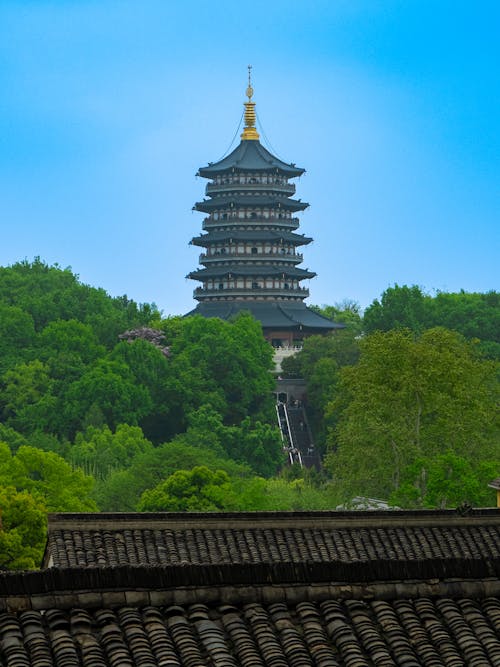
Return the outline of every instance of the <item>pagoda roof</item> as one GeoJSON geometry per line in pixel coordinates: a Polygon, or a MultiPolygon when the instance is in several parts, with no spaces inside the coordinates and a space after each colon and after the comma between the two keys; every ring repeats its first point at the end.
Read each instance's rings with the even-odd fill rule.
{"type": "Polygon", "coordinates": [[[301,301],[204,301],[199,303],[195,309],[190,312],[185,316],[200,315],[207,317],[217,317],[224,320],[229,320],[240,312],[245,311],[250,312],[254,318],[260,322],[264,328],[284,330],[301,330],[313,333],[320,333],[332,330],[345,328],[345,325],[334,322],[310,309],[301,301]]]}
{"type": "Polygon", "coordinates": [[[216,266],[197,270],[188,274],[189,279],[204,280],[208,278],[226,276],[230,274],[233,276],[252,276],[275,277],[285,275],[288,277],[301,279],[312,278],[318,275],[314,272],[286,265],[280,266],[273,264],[255,264],[243,266],[231,264],[230,265],[216,266]]]}
{"type": "Polygon", "coordinates": [[[312,238],[286,231],[264,230],[251,230],[247,231],[241,230],[223,230],[215,231],[196,237],[191,240],[191,244],[199,246],[208,246],[212,243],[228,240],[245,241],[280,241],[287,242],[298,245],[305,245],[312,242],[312,238]]]}
{"type": "Polygon", "coordinates": [[[297,177],[304,173],[304,169],[296,167],[293,163],[288,164],[271,154],[258,140],[243,140],[230,154],[217,162],[208,164],[208,166],[199,168],[198,175],[207,178],[211,178],[221,173],[233,170],[263,172],[269,171],[274,172],[278,171],[289,177],[297,177]]]}
{"type": "Polygon", "coordinates": [[[306,209],[309,205],[308,203],[286,197],[270,196],[251,196],[253,195],[241,196],[233,194],[227,196],[215,197],[201,202],[197,202],[193,208],[196,210],[204,212],[210,212],[221,208],[249,206],[258,206],[279,207],[288,210],[297,211],[306,209]]]}

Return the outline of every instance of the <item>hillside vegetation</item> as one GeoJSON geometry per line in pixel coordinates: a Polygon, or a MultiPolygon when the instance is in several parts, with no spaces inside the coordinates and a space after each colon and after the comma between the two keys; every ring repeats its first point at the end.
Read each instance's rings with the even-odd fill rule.
{"type": "Polygon", "coordinates": [[[321,474],[285,467],[275,416],[272,350],[262,337],[261,326],[245,313],[230,322],[200,317],[164,319],[153,304],[136,304],[125,296],[113,299],[103,290],[82,284],[71,270],[48,265],[38,259],[0,268],[0,505],[3,513],[0,534],[0,568],[37,567],[44,546],[47,511],[102,511],[330,509],[356,495],[376,495],[402,506],[453,506],[463,501],[491,505],[494,496],[485,483],[500,474],[498,406],[499,294],[440,294],[432,298],[414,287],[392,287],[361,316],[354,302],[318,309],[347,326],[335,336],[309,338],[300,354],[285,363],[285,372],[307,379],[309,420],[326,460],[321,474]]]}

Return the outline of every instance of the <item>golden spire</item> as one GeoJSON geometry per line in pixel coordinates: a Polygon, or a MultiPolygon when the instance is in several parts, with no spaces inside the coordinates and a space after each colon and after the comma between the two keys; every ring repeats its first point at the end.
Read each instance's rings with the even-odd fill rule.
{"type": "Polygon", "coordinates": [[[246,90],[246,95],[249,101],[244,103],[245,108],[245,112],[244,116],[245,120],[245,125],[243,133],[241,135],[241,140],[259,140],[259,135],[255,127],[256,120],[255,103],[251,101],[254,92],[251,83],[251,72],[252,66],[248,64],[248,86],[246,90]]]}

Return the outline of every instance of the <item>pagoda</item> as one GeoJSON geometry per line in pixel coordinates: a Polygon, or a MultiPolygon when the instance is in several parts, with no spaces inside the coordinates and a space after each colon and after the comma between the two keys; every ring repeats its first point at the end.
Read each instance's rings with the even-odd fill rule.
{"type": "Polygon", "coordinates": [[[293,198],[296,185],[289,181],[302,175],[306,171],[292,163],[288,164],[271,154],[260,142],[256,126],[256,115],[249,69],[249,75],[244,114],[245,124],[239,145],[228,155],[219,161],[200,168],[197,175],[209,179],[206,189],[207,198],[195,204],[194,209],[206,214],[202,227],[205,233],[192,239],[190,243],[203,249],[199,259],[201,267],[186,277],[202,282],[194,291],[194,298],[200,303],[188,315],[199,314],[206,317],[217,317],[227,320],[241,311],[249,311],[262,325],[265,337],[276,347],[292,347],[300,344],[304,337],[314,334],[321,334],[343,327],[307,308],[303,300],[309,296],[309,290],[300,283],[317,275],[299,266],[304,259],[298,248],[311,243],[312,238],[298,233],[299,223],[297,213],[307,208],[309,204],[293,198]]]}

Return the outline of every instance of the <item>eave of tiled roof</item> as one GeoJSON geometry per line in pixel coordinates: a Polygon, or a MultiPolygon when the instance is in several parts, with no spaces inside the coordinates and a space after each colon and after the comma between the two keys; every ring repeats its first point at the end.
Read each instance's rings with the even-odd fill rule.
{"type": "Polygon", "coordinates": [[[53,514],[49,516],[49,538],[44,563],[48,564],[51,557],[55,566],[116,566],[129,564],[162,565],[185,563],[213,565],[280,563],[370,562],[374,560],[399,561],[431,559],[455,559],[500,558],[500,510],[474,510],[465,517],[454,511],[312,512],[217,513],[85,514],[53,514]]]}

